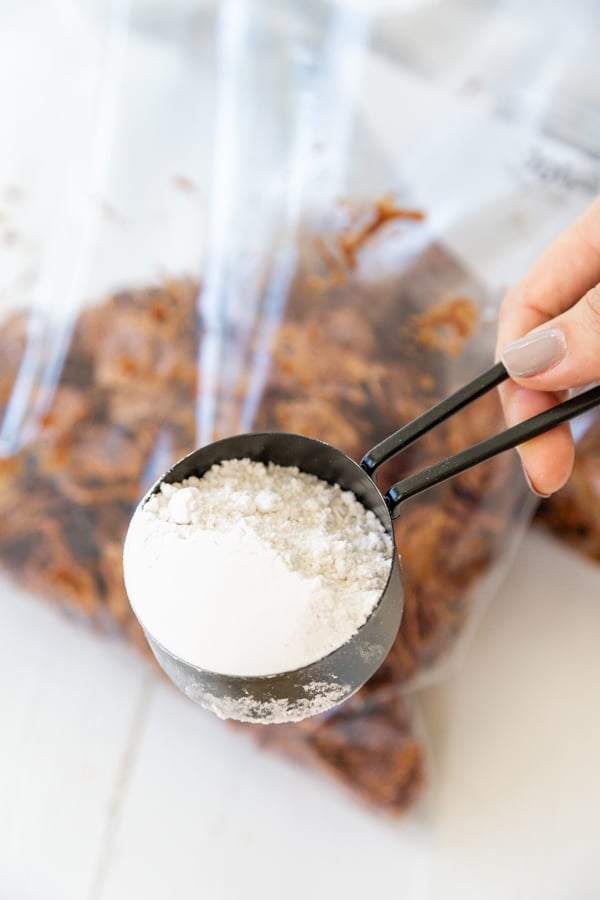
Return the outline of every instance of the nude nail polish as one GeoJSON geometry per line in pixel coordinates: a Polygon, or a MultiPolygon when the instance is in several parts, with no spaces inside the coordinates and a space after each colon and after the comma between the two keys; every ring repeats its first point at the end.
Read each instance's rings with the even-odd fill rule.
{"type": "Polygon", "coordinates": [[[563,331],[559,328],[550,328],[550,329],[533,332],[520,339],[505,346],[502,351],[501,358],[510,376],[525,377],[542,373],[560,362],[566,354],[567,348],[566,340],[563,331]]]}

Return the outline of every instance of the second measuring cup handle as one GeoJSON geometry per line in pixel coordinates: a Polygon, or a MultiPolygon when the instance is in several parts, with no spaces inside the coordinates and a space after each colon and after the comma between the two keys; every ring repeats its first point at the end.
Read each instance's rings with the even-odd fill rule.
{"type": "Polygon", "coordinates": [[[360,465],[371,477],[380,465],[411,444],[420,437],[457,412],[508,378],[508,374],[503,364],[499,362],[443,400],[432,407],[379,443],[364,455],[360,465]]]}
{"type": "Polygon", "coordinates": [[[600,386],[595,387],[489,438],[404,479],[392,486],[386,494],[385,499],[393,519],[397,515],[400,504],[405,500],[505,451],[513,448],[559,425],[600,405],[600,386]]]}
{"type": "MultiPolygon", "coordinates": [[[[392,517],[396,516],[401,502],[468,469],[551,429],[595,407],[600,405],[600,386],[597,386],[508,429],[406,478],[394,484],[384,496],[392,517]]],[[[508,374],[502,363],[497,363],[475,379],[404,426],[370,450],[362,459],[361,467],[371,477],[380,465],[458,411],[508,378],[508,374]]]]}

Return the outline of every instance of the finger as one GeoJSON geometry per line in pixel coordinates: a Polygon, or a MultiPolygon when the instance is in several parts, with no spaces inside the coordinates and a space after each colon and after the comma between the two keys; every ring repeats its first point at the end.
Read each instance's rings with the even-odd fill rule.
{"type": "MultiPolygon", "coordinates": [[[[561,389],[595,380],[598,376],[588,374],[595,369],[594,358],[596,351],[582,348],[581,321],[589,317],[590,309],[580,309],[565,322],[566,313],[600,281],[600,198],[566,231],[550,245],[519,283],[507,294],[500,308],[497,353],[515,380],[501,386],[501,397],[507,424],[514,424],[553,406],[558,401],[556,395],[539,392],[561,389]],[[551,333],[531,340],[530,332],[538,333],[543,331],[551,333]],[[525,344],[513,345],[526,335],[525,344]]],[[[574,449],[569,427],[565,425],[527,443],[518,448],[526,474],[534,490],[543,495],[552,493],[563,485],[572,470],[574,449]]]]}
{"type": "MultiPolygon", "coordinates": [[[[521,445],[517,448],[527,478],[532,489],[541,496],[548,496],[561,488],[566,482],[572,469],[574,457],[574,447],[569,425],[565,424],[521,445]]],[[[562,399],[553,393],[528,390],[510,380],[501,386],[501,395],[507,423],[509,427],[547,410],[562,399]]]]}
{"type": "Polygon", "coordinates": [[[573,305],[600,281],[600,197],[592,206],[548,247],[529,270],[522,280],[507,294],[500,308],[498,339],[499,348],[563,313],[573,305]]]}
{"type": "Polygon", "coordinates": [[[512,378],[523,386],[536,390],[551,391],[561,391],[590,384],[600,379],[600,286],[596,286],[568,311],[501,349],[500,356],[512,378]]]}

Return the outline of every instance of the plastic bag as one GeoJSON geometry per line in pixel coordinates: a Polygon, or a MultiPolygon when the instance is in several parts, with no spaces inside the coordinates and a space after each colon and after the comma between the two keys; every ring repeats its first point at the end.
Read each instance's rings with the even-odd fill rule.
{"type": "Polygon", "coordinates": [[[537,511],[536,519],[577,550],[593,560],[600,562],[600,418],[596,416],[577,445],[573,473],[564,488],[541,503],[537,511]]]}
{"type": "Polygon", "coordinates": [[[209,127],[211,114],[207,99],[202,122],[188,119],[192,102],[199,109],[210,95],[196,55],[197,42],[180,29],[182,16],[162,22],[160,40],[150,28],[151,9],[117,1],[76,11],[58,4],[32,16],[26,4],[9,12],[12,26],[4,31],[3,59],[11,61],[12,77],[3,80],[2,99],[4,110],[13,99],[11,84],[20,81],[19,142],[5,142],[0,153],[3,192],[2,303],[3,322],[0,337],[0,483],[0,558],[24,584],[107,628],[140,636],[124,594],[121,571],[122,541],[132,507],[141,492],[168,464],[195,446],[197,375],[200,329],[196,306],[206,208],[199,191],[208,161],[202,127],[209,127]],[[44,134],[45,171],[37,165],[40,134],[44,134]],[[43,96],[38,92],[40,71],[47,74],[43,96]]]}
{"type": "MultiPolygon", "coordinates": [[[[55,115],[61,126],[48,131],[47,173],[30,166],[39,133],[34,125],[0,152],[6,218],[0,344],[0,561],[17,579],[106,628],[139,637],[121,579],[121,542],[134,503],[158,473],[200,443],[239,430],[274,428],[322,436],[357,458],[385,435],[491,363],[499,292],[587,202],[599,177],[585,128],[587,93],[578,108],[576,141],[565,123],[588,44],[584,17],[556,52],[560,22],[505,4],[464,8],[459,18],[453,3],[358,8],[354,5],[224,1],[214,9],[181,4],[115,3],[83,9],[76,18],[62,5],[36,26],[17,10],[10,12],[18,39],[8,57],[19,77],[53,49],[43,110],[30,81],[22,103],[36,126],[55,115]],[[445,54],[430,54],[429,16],[451,26],[445,54]]],[[[422,794],[427,756],[408,692],[428,679],[445,678],[501,578],[533,507],[514,454],[498,458],[407,504],[397,523],[407,605],[398,641],[377,676],[348,704],[304,725],[253,729],[263,742],[325,767],[366,799],[397,813],[422,794]]],[[[490,395],[387,465],[381,477],[391,481],[503,427],[497,400],[490,395]]]]}

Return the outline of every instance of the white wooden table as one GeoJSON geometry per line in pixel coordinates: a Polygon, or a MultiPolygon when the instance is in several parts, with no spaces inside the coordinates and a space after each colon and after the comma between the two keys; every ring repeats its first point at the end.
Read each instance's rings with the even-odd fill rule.
{"type": "Polygon", "coordinates": [[[530,534],[506,583],[490,610],[460,672],[445,686],[428,690],[423,697],[436,765],[436,780],[428,802],[396,824],[363,809],[324,778],[263,751],[184,699],[125,647],[97,637],[5,583],[1,582],[0,677],[0,899],[7,900],[150,900],[167,897],[209,900],[300,900],[338,896],[449,900],[589,900],[600,896],[600,570],[539,534],[530,534]]]}

